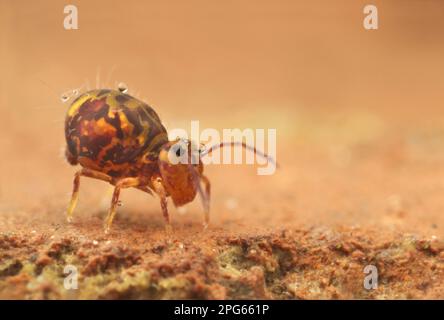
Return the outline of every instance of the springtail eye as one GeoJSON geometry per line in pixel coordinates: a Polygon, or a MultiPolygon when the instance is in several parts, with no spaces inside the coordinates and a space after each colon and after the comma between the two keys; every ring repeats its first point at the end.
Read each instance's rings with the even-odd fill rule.
{"type": "Polygon", "coordinates": [[[183,146],[179,146],[176,151],[176,156],[179,157],[180,157],[185,154],[185,150],[181,147],[183,146]]]}

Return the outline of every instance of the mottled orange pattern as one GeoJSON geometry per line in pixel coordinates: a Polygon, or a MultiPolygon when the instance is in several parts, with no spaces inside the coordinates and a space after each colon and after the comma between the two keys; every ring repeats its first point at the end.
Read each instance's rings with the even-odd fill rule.
{"type": "MultiPolygon", "coordinates": [[[[68,209],[68,221],[72,221],[72,215],[77,203],[81,176],[93,178],[108,182],[115,186],[110,208],[105,223],[105,231],[109,230],[116,213],[121,189],[134,187],[150,194],[155,193],[160,197],[161,206],[168,230],[170,230],[170,222],[167,205],[167,197],[171,196],[175,206],[181,206],[193,201],[199,192],[203,200],[205,213],[205,226],[209,220],[209,209],[210,185],[209,181],[203,174],[203,166],[201,162],[197,165],[179,164],[172,164],[168,156],[169,150],[177,141],[168,142],[167,132],[158,116],[152,108],[145,103],[119,90],[100,89],[86,92],[77,97],[72,103],[67,112],[65,123],[65,133],[67,146],[65,154],[69,163],[73,165],[81,164],[82,169],[76,173],[74,177],[72,197],[68,209]],[[201,183],[206,186],[203,190],[201,183]]],[[[188,142],[188,147],[191,152],[191,143],[188,142]]]]}

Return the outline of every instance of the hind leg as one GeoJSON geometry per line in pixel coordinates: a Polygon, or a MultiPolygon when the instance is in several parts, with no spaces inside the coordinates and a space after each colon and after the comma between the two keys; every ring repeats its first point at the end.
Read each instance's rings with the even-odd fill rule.
{"type": "Polygon", "coordinates": [[[73,189],[71,199],[67,209],[67,221],[71,223],[73,213],[78,201],[78,196],[80,184],[80,177],[83,176],[97,179],[109,182],[113,181],[111,177],[103,173],[93,170],[84,168],[75,173],[73,183],[73,189]]]}
{"type": "Polygon", "coordinates": [[[111,227],[113,220],[115,216],[117,207],[119,200],[120,192],[122,188],[138,187],[140,184],[140,180],[137,178],[124,178],[116,182],[113,194],[110,208],[107,216],[105,220],[105,224],[104,227],[105,233],[108,233],[111,227]]]}

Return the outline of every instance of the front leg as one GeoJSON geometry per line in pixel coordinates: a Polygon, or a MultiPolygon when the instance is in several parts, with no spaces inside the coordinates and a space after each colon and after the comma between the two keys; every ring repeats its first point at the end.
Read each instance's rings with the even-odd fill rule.
{"type": "Polygon", "coordinates": [[[167,205],[167,195],[164,187],[162,178],[159,176],[153,176],[151,179],[151,183],[155,192],[159,196],[162,210],[166,225],[165,224],[165,228],[168,235],[172,233],[172,227],[171,227],[169,215],[167,205]]]}
{"type": "Polygon", "coordinates": [[[80,177],[83,176],[97,179],[109,182],[113,181],[111,177],[101,172],[85,168],[83,168],[76,172],[74,176],[73,185],[73,189],[71,199],[67,209],[67,221],[70,222],[72,221],[73,212],[77,204],[78,200],[79,189],[80,183],[80,177]]]}

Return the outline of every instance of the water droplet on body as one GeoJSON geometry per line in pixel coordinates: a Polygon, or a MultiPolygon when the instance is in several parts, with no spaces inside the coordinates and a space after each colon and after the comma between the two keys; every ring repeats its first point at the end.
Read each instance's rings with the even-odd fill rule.
{"type": "Polygon", "coordinates": [[[128,87],[125,83],[121,82],[120,82],[117,87],[118,87],[118,90],[122,93],[127,93],[128,91],[128,87]]]}
{"type": "Polygon", "coordinates": [[[60,98],[62,102],[62,103],[66,103],[69,99],[69,96],[65,94],[62,94],[60,98]]]}

